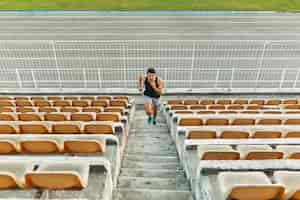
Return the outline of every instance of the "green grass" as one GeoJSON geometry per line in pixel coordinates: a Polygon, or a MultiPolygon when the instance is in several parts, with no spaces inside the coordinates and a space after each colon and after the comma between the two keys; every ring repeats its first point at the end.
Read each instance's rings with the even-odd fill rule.
{"type": "Polygon", "coordinates": [[[288,11],[300,11],[300,0],[0,0],[0,10],[265,10],[288,11]]]}

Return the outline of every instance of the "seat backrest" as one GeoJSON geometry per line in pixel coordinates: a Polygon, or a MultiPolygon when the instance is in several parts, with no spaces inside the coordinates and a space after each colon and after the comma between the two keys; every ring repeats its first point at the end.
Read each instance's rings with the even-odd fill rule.
{"type": "Polygon", "coordinates": [[[235,99],[237,100],[233,100],[233,104],[239,104],[243,105],[244,104],[248,104],[248,100],[246,99],[235,99]]]}
{"type": "Polygon", "coordinates": [[[191,139],[209,139],[216,138],[216,131],[202,130],[192,130],[188,132],[188,137],[186,138],[191,139]]]}
{"type": "Polygon", "coordinates": [[[284,122],[284,124],[289,125],[300,125],[300,119],[286,119],[284,122]]]}
{"type": "Polygon", "coordinates": [[[16,126],[15,128],[15,125],[11,123],[1,123],[0,126],[0,134],[14,134],[18,133],[18,130],[16,126]]]}
{"type": "Polygon", "coordinates": [[[64,100],[73,100],[71,101],[75,100],[78,100],[78,97],[76,96],[66,96],[65,95],[64,100]]]}
{"type": "Polygon", "coordinates": [[[105,107],[109,105],[109,101],[105,100],[95,100],[97,101],[92,101],[91,104],[91,106],[100,107],[105,107]]]}
{"type": "Polygon", "coordinates": [[[229,119],[223,118],[209,118],[208,120],[207,118],[205,125],[213,125],[217,126],[222,125],[229,125],[229,119]]]}
{"type": "Polygon", "coordinates": [[[225,105],[211,105],[207,107],[209,108],[207,109],[212,110],[225,110],[226,109],[225,105]]]}
{"type": "Polygon", "coordinates": [[[206,109],[206,105],[191,105],[190,108],[192,110],[203,110],[201,109],[205,110],[206,109]]]}
{"type": "Polygon", "coordinates": [[[89,102],[85,100],[73,100],[72,102],[72,106],[82,107],[86,107],[89,106],[89,102]]]}
{"type": "Polygon", "coordinates": [[[267,131],[255,131],[252,137],[255,138],[280,138],[282,135],[281,131],[269,131],[265,130],[267,131]]]}
{"type": "Polygon", "coordinates": [[[100,124],[95,123],[91,124],[88,124],[84,125],[84,128],[83,133],[86,134],[113,134],[114,132],[113,127],[111,125],[105,124],[100,124]]]}
{"type": "Polygon", "coordinates": [[[278,99],[271,99],[266,101],[266,105],[278,105],[282,103],[282,100],[278,99]]]}
{"type": "Polygon", "coordinates": [[[277,119],[273,118],[275,119],[271,118],[273,119],[266,118],[262,118],[264,119],[259,119],[257,123],[257,124],[264,125],[279,125],[283,122],[282,121],[281,119],[277,119]]]}
{"type": "Polygon", "coordinates": [[[178,122],[178,125],[181,126],[199,126],[203,125],[203,120],[199,118],[187,117],[189,118],[180,118],[178,122]]]}
{"type": "Polygon", "coordinates": [[[225,105],[227,105],[232,104],[232,100],[228,99],[218,99],[220,100],[216,100],[216,104],[225,105]]]}
{"type": "Polygon", "coordinates": [[[230,130],[224,130],[226,131],[222,131],[220,137],[220,138],[233,139],[245,139],[249,137],[250,135],[250,133],[246,131],[242,131],[230,130]]]}
{"type": "Polygon", "coordinates": [[[189,108],[185,105],[171,105],[170,108],[170,110],[186,110],[189,108]]]}
{"type": "Polygon", "coordinates": [[[45,100],[37,100],[39,101],[34,101],[34,106],[43,107],[50,107],[51,105],[51,103],[49,101],[45,100]]]}
{"type": "Polygon", "coordinates": [[[13,114],[7,113],[0,113],[0,121],[16,121],[17,120],[15,116],[13,114]]]}
{"type": "Polygon", "coordinates": [[[72,113],[71,116],[71,121],[93,121],[94,119],[93,115],[89,113],[72,113]]]}
{"type": "Polygon", "coordinates": [[[70,112],[71,113],[80,112],[79,108],[73,107],[61,107],[60,110],[60,112],[70,112]]]}
{"type": "Polygon", "coordinates": [[[22,96],[18,96],[14,98],[16,101],[28,101],[29,99],[29,97],[22,96]]]}
{"type": "Polygon", "coordinates": [[[23,114],[18,114],[18,119],[21,121],[42,121],[42,117],[41,119],[40,115],[33,113],[25,113],[23,114]]]}
{"type": "Polygon", "coordinates": [[[112,98],[112,96],[97,96],[97,98],[95,99],[100,100],[109,100],[109,102],[112,98]]]}
{"type": "Polygon", "coordinates": [[[204,111],[199,111],[196,113],[201,115],[202,113],[203,115],[210,114],[216,114],[216,111],[208,110],[204,111]]]}
{"type": "Polygon", "coordinates": [[[129,97],[127,96],[113,96],[113,99],[120,100],[126,100],[128,102],[129,101],[129,97]]]}
{"type": "Polygon", "coordinates": [[[24,113],[31,112],[35,112],[35,109],[32,107],[17,107],[16,110],[16,112],[24,113]]]}
{"type": "Polygon", "coordinates": [[[3,107],[14,107],[15,105],[13,101],[7,101],[3,100],[5,101],[0,101],[0,106],[3,107]]]}
{"type": "Polygon", "coordinates": [[[15,104],[17,106],[23,107],[28,106],[33,106],[32,102],[30,101],[16,101],[15,104]]]}
{"type": "Polygon", "coordinates": [[[115,107],[116,108],[112,107],[107,107],[109,108],[105,108],[104,111],[105,112],[114,112],[122,114],[121,115],[125,114],[125,112],[123,108],[115,107]]]}
{"type": "Polygon", "coordinates": [[[227,110],[243,110],[245,107],[242,105],[229,105],[227,108],[227,110]]]}
{"type": "Polygon", "coordinates": [[[99,113],[97,114],[96,115],[96,121],[113,121],[117,122],[121,121],[121,117],[120,114],[116,113],[99,113]]]}
{"type": "Polygon", "coordinates": [[[43,112],[48,113],[57,112],[58,110],[56,108],[52,107],[42,107],[38,109],[39,112],[43,112]]]}
{"type": "Polygon", "coordinates": [[[53,101],[53,106],[63,107],[67,106],[71,106],[71,102],[67,100],[57,100],[53,101]]]}
{"type": "Polygon", "coordinates": [[[44,115],[44,120],[47,121],[68,121],[68,119],[66,115],[62,113],[48,113],[44,115]]]}
{"type": "Polygon", "coordinates": [[[203,105],[208,105],[215,104],[215,100],[207,99],[202,99],[204,100],[200,100],[200,104],[203,105]]]}
{"type": "Polygon", "coordinates": [[[95,97],[93,96],[82,96],[81,95],[80,100],[92,100],[90,101],[95,100],[95,97]]]}
{"type": "Polygon", "coordinates": [[[49,100],[56,101],[64,99],[62,97],[62,96],[48,96],[47,99],[49,100]]]}
{"type": "Polygon", "coordinates": [[[296,99],[284,99],[283,102],[283,104],[298,104],[298,100],[296,99]]]}
{"type": "Polygon", "coordinates": [[[5,112],[14,112],[14,108],[12,107],[0,107],[0,113],[5,112]]]}
{"type": "Polygon", "coordinates": [[[72,123],[66,122],[64,123],[53,123],[51,127],[52,133],[55,134],[79,134],[81,133],[81,129],[79,124],[72,123]]]}
{"type": "Polygon", "coordinates": [[[255,125],[255,119],[247,118],[235,118],[237,119],[233,119],[232,124],[233,125],[255,125]]]}
{"type": "Polygon", "coordinates": [[[99,113],[103,111],[103,109],[99,107],[100,108],[94,107],[95,108],[91,107],[87,107],[89,108],[86,107],[84,108],[82,108],[82,112],[90,112],[99,113]]]}
{"type": "Polygon", "coordinates": [[[34,96],[30,98],[32,101],[37,101],[43,100],[47,99],[43,96],[34,96]]]}
{"type": "Polygon", "coordinates": [[[266,100],[258,99],[253,99],[255,100],[251,100],[250,99],[249,104],[251,104],[264,105],[265,101],[266,100]]]}
{"type": "Polygon", "coordinates": [[[0,101],[10,101],[15,99],[13,97],[5,96],[0,96],[0,101]]]}
{"type": "Polygon", "coordinates": [[[18,127],[19,127],[19,132],[22,134],[45,134],[49,133],[49,129],[47,125],[43,123],[35,122],[31,122],[33,123],[25,123],[27,124],[20,123],[18,127]]]}
{"type": "Polygon", "coordinates": [[[113,106],[126,107],[128,106],[128,101],[124,99],[117,99],[115,100],[111,100],[110,102],[110,106],[113,106]]]}
{"type": "Polygon", "coordinates": [[[183,105],[183,101],[181,100],[168,100],[167,103],[169,105],[183,105]]]}
{"type": "Polygon", "coordinates": [[[184,105],[198,105],[200,103],[199,100],[184,100],[184,105]]]}

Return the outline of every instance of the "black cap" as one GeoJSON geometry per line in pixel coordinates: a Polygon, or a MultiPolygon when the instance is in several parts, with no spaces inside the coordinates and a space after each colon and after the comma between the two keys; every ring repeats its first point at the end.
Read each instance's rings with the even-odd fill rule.
{"type": "Polygon", "coordinates": [[[148,68],[147,71],[147,73],[156,73],[155,69],[153,68],[148,68]]]}

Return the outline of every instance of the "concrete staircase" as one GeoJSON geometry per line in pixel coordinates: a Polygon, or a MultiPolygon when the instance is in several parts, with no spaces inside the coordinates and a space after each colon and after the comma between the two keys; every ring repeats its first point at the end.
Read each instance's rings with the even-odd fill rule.
{"type": "Polygon", "coordinates": [[[117,187],[114,193],[114,200],[192,200],[192,197],[189,184],[185,177],[183,169],[180,166],[175,145],[172,140],[167,127],[165,120],[160,113],[158,117],[158,125],[147,125],[145,112],[137,107],[134,120],[125,152],[117,187]]]}

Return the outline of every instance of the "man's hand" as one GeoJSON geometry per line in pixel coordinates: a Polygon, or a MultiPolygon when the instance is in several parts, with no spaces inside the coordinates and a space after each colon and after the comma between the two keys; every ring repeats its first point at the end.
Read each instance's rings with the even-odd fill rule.
{"type": "Polygon", "coordinates": [[[154,81],[149,81],[150,84],[153,89],[158,88],[156,86],[156,82],[154,81]]]}

